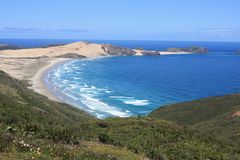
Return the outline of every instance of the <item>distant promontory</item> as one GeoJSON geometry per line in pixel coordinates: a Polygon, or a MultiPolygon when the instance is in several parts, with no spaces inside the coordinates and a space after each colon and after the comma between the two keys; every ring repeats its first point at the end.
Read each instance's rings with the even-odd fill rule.
{"type": "Polygon", "coordinates": [[[208,49],[203,47],[195,46],[191,46],[193,47],[181,48],[170,48],[166,50],[169,52],[185,52],[200,53],[208,53],[208,49]]]}
{"type": "Polygon", "coordinates": [[[6,44],[0,44],[0,50],[11,50],[20,49],[20,47],[6,44]]]}

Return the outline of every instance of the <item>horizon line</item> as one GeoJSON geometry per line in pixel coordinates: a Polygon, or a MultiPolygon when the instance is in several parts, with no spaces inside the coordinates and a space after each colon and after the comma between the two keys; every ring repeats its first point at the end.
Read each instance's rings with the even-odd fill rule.
{"type": "Polygon", "coordinates": [[[86,39],[70,38],[0,38],[0,40],[12,40],[10,39],[15,40],[13,39],[18,40],[70,40],[87,41],[154,41],[171,42],[214,42],[212,43],[217,42],[222,43],[220,42],[227,43],[240,43],[240,41],[217,41],[213,40],[215,41],[205,40],[150,40],[146,39],[148,40],[140,39],[86,39]]]}

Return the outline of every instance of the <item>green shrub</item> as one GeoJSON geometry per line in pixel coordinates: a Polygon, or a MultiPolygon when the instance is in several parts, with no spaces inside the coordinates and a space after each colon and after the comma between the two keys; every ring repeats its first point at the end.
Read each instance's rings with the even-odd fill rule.
{"type": "Polygon", "coordinates": [[[0,134],[0,152],[8,151],[9,148],[13,142],[14,138],[11,134],[7,133],[2,133],[4,134],[0,134]]]}
{"type": "Polygon", "coordinates": [[[98,138],[101,143],[109,144],[113,142],[112,138],[107,134],[103,133],[99,135],[98,138]]]}
{"type": "Polygon", "coordinates": [[[98,123],[98,126],[102,128],[106,128],[110,126],[109,125],[107,122],[102,122],[98,123]]]}

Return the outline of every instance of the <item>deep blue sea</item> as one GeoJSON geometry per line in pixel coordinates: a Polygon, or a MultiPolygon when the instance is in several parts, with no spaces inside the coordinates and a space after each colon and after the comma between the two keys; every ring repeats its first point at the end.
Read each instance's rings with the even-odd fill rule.
{"type": "MultiPolygon", "coordinates": [[[[64,63],[54,67],[46,74],[45,81],[51,91],[62,100],[66,102],[81,108],[99,118],[104,118],[114,116],[126,117],[129,116],[144,115],[164,105],[193,100],[206,97],[236,93],[240,93],[240,55],[235,54],[235,50],[240,49],[240,43],[220,42],[177,42],[155,41],[95,41],[93,42],[106,43],[133,48],[139,47],[147,49],[151,49],[162,50],[171,47],[184,47],[196,45],[209,48],[210,54],[173,55],[159,56],[153,56],[113,57],[94,59],[75,60],[64,63]]],[[[26,47],[31,47],[42,46],[54,43],[61,43],[74,42],[74,40],[22,40],[9,40],[8,44],[20,45],[26,47]]],[[[0,39],[0,43],[6,42],[0,39]]]]}

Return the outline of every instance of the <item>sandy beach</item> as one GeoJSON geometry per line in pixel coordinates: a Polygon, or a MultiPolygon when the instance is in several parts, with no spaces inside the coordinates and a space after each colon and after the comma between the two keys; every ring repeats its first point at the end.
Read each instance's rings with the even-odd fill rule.
{"type": "Polygon", "coordinates": [[[58,100],[54,96],[46,87],[43,80],[43,77],[48,70],[52,67],[59,64],[72,59],[73,58],[83,58],[81,57],[95,58],[103,56],[108,55],[106,50],[99,44],[90,43],[86,42],[78,42],[74,43],[60,46],[56,46],[44,48],[16,49],[18,50],[4,50],[0,51],[0,69],[7,73],[13,77],[18,79],[27,81],[32,87],[28,87],[39,93],[44,95],[53,100],[58,100]]]}
{"type": "Polygon", "coordinates": [[[48,89],[45,84],[44,78],[46,75],[49,69],[50,69],[56,65],[58,65],[67,61],[69,61],[73,59],[64,58],[60,58],[58,59],[49,59],[49,65],[47,65],[43,67],[38,71],[37,72],[30,80],[30,81],[32,85],[30,88],[34,90],[36,92],[42,94],[46,96],[50,99],[53,100],[58,101],[58,100],[48,89]]]}
{"type": "Polygon", "coordinates": [[[62,58],[69,54],[77,56],[91,57],[102,56],[107,55],[106,48],[105,50],[101,44],[90,43],[82,41],[81,42],[77,42],[69,44],[57,46],[48,47],[38,48],[16,49],[18,50],[4,50],[0,51],[0,57],[5,57],[24,58],[62,58]]]}
{"type": "Polygon", "coordinates": [[[13,77],[18,79],[28,81],[28,83],[32,86],[28,87],[36,92],[42,94],[46,96],[50,99],[53,100],[57,100],[53,94],[47,89],[44,83],[44,77],[47,71],[52,67],[59,64],[60,63],[71,60],[71,58],[41,58],[37,59],[15,58],[2,58],[1,56],[0,61],[0,69],[7,73],[13,77]]]}

